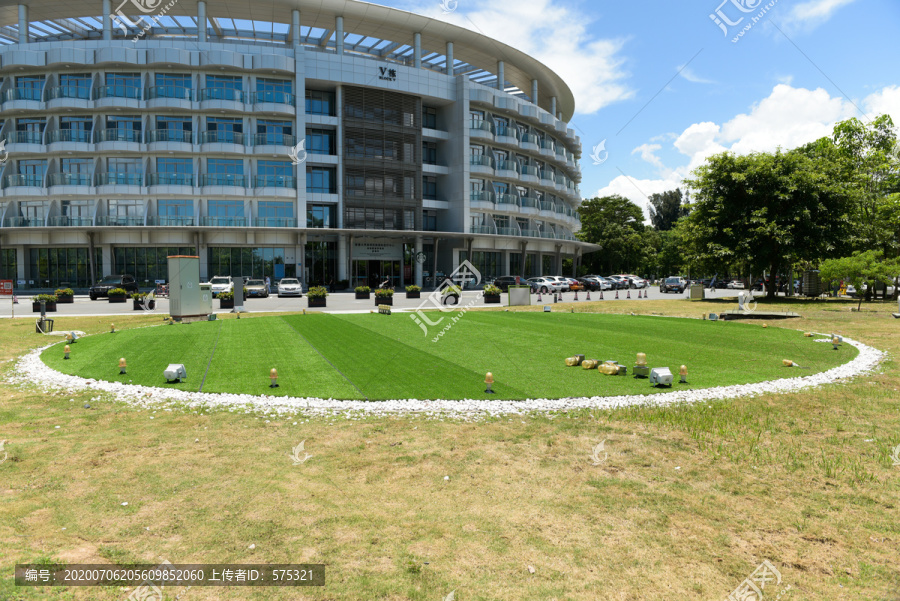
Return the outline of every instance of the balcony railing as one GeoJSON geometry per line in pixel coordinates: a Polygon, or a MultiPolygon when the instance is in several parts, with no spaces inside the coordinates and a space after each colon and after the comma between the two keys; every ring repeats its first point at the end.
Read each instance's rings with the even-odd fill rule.
{"type": "Polygon", "coordinates": [[[143,183],[143,175],[138,173],[124,173],[109,172],[105,173],[99,173],[97,176],[97,185],[124,185],[141,186],[143,183]]]}
{"type": "Polygon", "coordinates": [[[44,143],[42,141],[43,136],[42,132],[34,131],[16,131],[11,133],[11,143],[40,144],[44,143]]]}
{"type": "Polygon", "coordinates": [[[272,103],[287,104],[292,106],[296,106],[296,101],[295,96],[291,93],[280,91],[257,91],[250,94],[251,104],[268,103],[272,103]]]}
{"type": "Polygon", "coordinates": [[[97,142],[134,142],[139,143],[141,140],[141,131],[129,128],[109,128],[107,129],[99,130],[97,142]]]}
{"type": "Polygon", "coordinates": [[[41,101],[41,88],[12,88],[3,93],[3,102],[17,100],[28,100],[41,101]]]}
{"type": "Polygon", "coordinates": [[[43,187],[43,176],[35,174],[14,174],[3,177],[3,188],[18,186],[27,187],[43,187]]]}
{"type": "Polygon", "coordinates": [[[477,234],[494,234],[495,232],[493,226],[470,226],[470,233],[477,234]]]}
{"type": "Polygon", "coordinates": [[[91,218],[83,217],[60,216],[49,217],[49,225],[57,227],[81,227],[93,225],[93,221],[91,218]]]}
{"type": "Polygon", "coordinates": [[[242,91],[228,88],[205,88],[201,90],[200,99],[201,101],[212,100],[222,100],[239,102],[243,102],[244,98],[244,95],[242,91]]]}
{"type": "Polygon", "coordinates": [[[521,206],[524,208],[538,208],[540,202],[537,198],[525,196],[520,198],[521,206]]]}
{"type": "Polygon", "coordinates": [[[494,158],[490,156],[486,155],[470,155],[470,165],[480,166],[484,166],[493,168],[494,164],[494,158]]]}
{"type": "Polygon", "coordinates": [[[217,227],[245,227],[247,224],[247,219],[243,217],[225,217],[205,216],[200,218],[200,226],[217,227]]]}
{"type": "Polygon", "coordinates": [[[497,194],[497,204],[501,204],[518,206],[518,197],[511,194],[497,194]]]}
{"type": "Polygon", "coordinates": [[[194,216],[149,216],[147,220],[148,221],[147,226],[194,226],[194,216]]]}
{"type": "Polygon", "coordinates": [[[495,196],[493,192],[487,191],[470,191],[470,200],[473,201],[488,202],[495,203],[495,196]]]}
{"type": "Polygon", "coordinates": [[[73,129],[61,129],[59,130],[51,131],[49,134],[49,139],[50,143],[61,142],[71,142],[92,143],[92,134],[91,130],[73,129]]]}
{"type": "Polygon", "coordinates": [[[254,146],[266,146],[273,145],[290,146],[292,147],[296,145],[297,141],[297,137],[289,134],[273,133],[258,133],[253,136],[253,142],[254,146]]]}
{"type": "Polygon", "coordinates": [[[157,129],[149,131],[147,139],[148,143],[161,142],[171,142],[192,143],[193,136],[191,131],[182,129],[157,129]]]}
{"type": "Polygon", "coordinates": [[[475,130],[487,132],[492,134],[494,130],[493,126],[490,122],[483,120],[474,119],[470,121],[470,130],[475,130]]]}
{"type": "Polygon", "coordinates": [[[139,85],[117,84],[111,84],[98,87],[94,89],[94,100],[111,97],[118,98],[123,98],[139,100],[142,98],[141,88],[139,85]]]}
{"type": "Polygon", "coordinates": [[[36,218],[14,217],[9,217],[4,220],[4,227],[40,227],[44,226],[44,217],[36,218]]]}
{"type": "Polygon", "coordinates": [[[271,187],[278,188],[291,188],[296,189],[296,180],[293,176],[275,175],[256,175],[254,178],[254,187],[257,188],[271,187]]]}
{"type": "Polygon", "coordinates": [[[85,173],[52,173],[49,177],[50,185],[53,186],[61,185],[78,186],[91,186],[92,175],[85,173]]]}
{"type": "Polygon", "coordinates": [[[98,226],[144,226],[144,218],[141,216],[99,216],[95,219],[98,226]]]}
{"type": "Polygon", "coordinates": [[[153,186],[158,185],[172,185],[193,186],[194,180],[193,174],[175,173],[154,173],[149,175],[149,185],[153,186]]]}
{"type": "Polygon", "coordinates": [[[542,200],[541,202],[540,200],[540,210],[543,211],[548,211],[553,212],[555,204],[551,201],[542,200]]]}
{"type": "Polygon", "coordinates": [[[297,220],[293,218],[265,217],[255,218],[254,217],[253,222],[254,227],[268,227],[291,228],[297,227],[297,220]]]}
{"type": "Polygon", "coordinates": [[[91,92],[89,85],[71,85],[67,86],[60,86],[47,89],[46,94],[46,100],[52,100],[62,98],[70,98],[75,99],[90,100],[91,92]]]}
{"type": "Polygon", "coordinates": [[[519,135],[518,130],[507,125],[501,124],[497,124],[495,127],[495,134],[498,136],[503,136],[516,138],[518,141],[519,135]]]}
{"type": "Polygon", "coordinates": [[[518,172],[519,165],[516,161],[504,159],[500,159],[496,161],[496,170],[505,170],[518,172]]]}
{"type": "Polygon", "coordinates": [[[189,87],[169,85],[163,85],[161,86],[152,86],[147,89],[147,99],[163,98],[185,100],[189,101],[193,100],[193,90],[189,87]]]}
{"type": "Polygon", "coordinates": [[[540,147],[543,149],[554,151],[555,147],[555,146],[552,140],[548,139],[542,139],[540,143],[540,147]]]}
{"type": "Polygon", "coordinates": [[[244,187],[246,184],[245,176],[241,174],[203,174],[201,177],[201,186],[227,186],[244,187]]]}
{"type": "Polygon", "coordinates": [[[555,203],[554,208],[555,212],[559,214],[565,214],[566,210],[567,207],[559,203],[555,203]]]}
{"type": "Polygon", "coordinates": [[[537,167],[532,165],[520,165],[520,173],[523,175],[528,175],[536,177],[540,176],[539,175],[539,171],[537,167]]]}
{"type": "Polygon", "coordinates": [[[542,169],[540,172],[540,178],[544,180],[549,180],[555,182],[556,178],[555,174],[552,170],[542,169]]]}
{"type": "Polygon", "coordinates": [[[244,134],[240,132],[236,132],[229,130],[213,130],[211,131],[204,131],[200,133],[200,143],[227,143],[240,145],[244,145],[244,134]]]}
{"type": "Polygon", "coordinates": [[[532,133],[526,133],[522,135],[521,140],[522,143],[527,143],[537,145],[540,143],[540,137],[532,133]]]}
{"type": "Polygon", "coordinates": [[[520,231],[519,228],[507,227],[497,227],[495,232],[499,235],[516,236],[520,235],[520,231]]]}

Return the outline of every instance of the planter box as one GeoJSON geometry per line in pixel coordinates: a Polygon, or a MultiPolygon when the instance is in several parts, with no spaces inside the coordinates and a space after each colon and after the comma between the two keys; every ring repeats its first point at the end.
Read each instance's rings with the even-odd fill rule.
{"type": "Polygon", "coordinates": [[[406,292],[406,298],[409,299],[420,299],[421,291],[417,291],[413,292],[406,292]]]}
{"type": "Polygon", "coordinates": [[[307,296],[308,302],[308,307],[313,308],[326,307],[327,297],[315,297],[311,298],[307,296]]]}
{"type": "Polygon", "coordinates": [[[368,292],[356,292],[354,297],[358,300],[366,300],[370,299],[372,293],[368,292]]]}
{"type": "Polygon", "coordinates": [[[501,296],[499,295],[484,295],[484,302],[487,304],[499,304],[501,301],[501,296]]]}
{"type": "Polygon", "coordinates": [[[125,303],[127,297],[125,296],[109,296],[108,298],[108,302],[111,303],[125,303]]]}
{"type": "Polygon", "coordinates": [[[74,302],[74,296],[58,296],[57,304],[73,304],[74,302]]]}
{"type": "Polygon", "coordinates": [[[387,297],[383,297],[375,296],[375,306],[382,305],[388,305],[393,306],[393,296],[387,297]]]}
{"type": "MultiPolygon", "coordinates": [[[[57,303],[53,302],[46,302],[45,307],[45,311],[49,313],[50,312],[57,312],[57,303]]],[[[33,302],[32,304],[33,312],[40,313],[41,309],[41,302],[33,302]]]]}
{"type": "Polygon", "coordinates": [[[234,299],[223,299],[219,298],[219,305],[220,309],[234,309],[234,299]]]}

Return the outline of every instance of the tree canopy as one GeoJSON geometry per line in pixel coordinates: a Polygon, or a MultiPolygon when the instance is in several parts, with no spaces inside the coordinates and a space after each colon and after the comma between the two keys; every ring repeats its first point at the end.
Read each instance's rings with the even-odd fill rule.
{"type": "Polygon", "coordinates": [[[644,217],[641,208],[628,199],[618,195],[586,200],[579,208],[581,219],[581,230],[577,233],[580,240],[600,245],[601,251],[585,255],[583,264],[589,271],[611,273],[625,272],[639,267],[643,263],[645,250],[643,245],[644,217]]]}
{"type": "Polygon", "coordinates": [[[678,189],[650,195],[649,198],[650,205],[649,210],[650,218],[653,228],[659,231],[667,231],[672,229],[677,221],[682,217],[688,215],[688,210],[684,203],[684,197],[680,189],[678,189]]]}

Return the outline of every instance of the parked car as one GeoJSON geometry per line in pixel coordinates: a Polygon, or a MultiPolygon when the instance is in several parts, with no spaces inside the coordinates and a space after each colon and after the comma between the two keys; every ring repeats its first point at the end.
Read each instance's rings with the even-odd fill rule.
{"type": "Polygon", "coordinates": [[[583,291],[585,288],[583,284],[578,279],[574,278],[564,278],[569,282],[569,291],[583,291]]]}
{"type": "Polygon", "coordinates": [[[663,293],[674,291],[678,293],[683,293],[685,289],[685,283],[680,277],[667,277],[660,285],[660,292],[663,293]]]}
{"type": "Polygon", "coordinates": [[[586,289],[590,291],[597,291],[602,289],[602,285],[600,281],[593,277],[585,276],[578,279],[579,283],[586,289]]]}
{"type": "Polygon", "coordinates": [[[741,290],[745,289],[745,286],[743,282],[739,280],[734,280],[730,282],[728,282],[727,287],[729,289],[741,290]]]}
{"type": "Polygon", "coordinates": [[[630,283],[630,288],[646,288],[650,286],[650,283],[646,280],[638,276],[631,274],[622,274],[621,278],[622,277],[626,278],[630,283]]]}
{"type": "Polygon", "coordinates": [[[100,297],[107,297],[110,290],[117,288],[122,288],[129,294],[138,292],[138,286],[133,276],[129,275],[108,275],[89,288],[89,296],[91,300],[96,300],[100,297]]]}
{"type": "MultiPolygon", "coordinates": [[[[516,286],[517,276],[500,276],[493,281],[493,285],[501,289],[502,292],[508,292],[509,286],[516,286]]],[[[529,282],[523,278],[519,277],[519,285],[529,285],[529,282]]]]}
{"type": "Polygon", "coordinates": [[[562,286],[562,291],[568,291],[570,287],[570,282],[568,278],[561,276],[540,276],[558,283],[562,286]]]}
{"type": "Polygon", "coordinates": [[[231,276],[215,276],[210,279],[209,283],[211,287],[211,293],[214,299],[220,294],[226,292],[233,292],[233,282],[231,276]]]}
{"type": "Polygon", "coordinates": [[[538,291],[544,294],[552,292],[560,292],[564,291],[562,283],[546,277],[537,277],[528,279],[529,282],[535,284],[538,291]]]}
{"type": "Polygon", "coordinates": [[[279,298],[287,296],[293,296],[302,297],[303,292],[301,283],[298,279],[292,278],[282,278],[277,285],[277,295],[279,298]]]}
{"type": "Polygon", "coordinates": [[[244,286],[246,290],[246,297],[248,298],[252,297],[265,298],[269,297],[269,292],[264,280],[260,279],[248,279],[244,286]]]}
{"type": "Polygon", "coordinates": [[[622,276],[610,275],[605,278],[610,281],[615,285],[615,289],[624,289],[630,287],[630,283],[627,279],[622,276]]]}

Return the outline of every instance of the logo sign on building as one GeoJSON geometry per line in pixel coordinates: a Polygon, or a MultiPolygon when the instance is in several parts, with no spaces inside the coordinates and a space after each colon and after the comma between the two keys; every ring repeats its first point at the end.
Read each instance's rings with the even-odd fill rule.
{"type": "Polygon", "coordinates": [[[388,81],[396,81],[397,75],[396,69],[385,67],[379,67],[379,80],[388,81]]]}
{"type": "Polygon", "coordinates": [[[0,296],[9,296],[13,295],[13,280],[0,280],[0,296]]]}
{"type": "Polygon", "coordinates": [[[352,258],[357,259],[380,260],[402,260],[403,256],[403,248],[401,242],[384,241],[354,241],[352,258]]]}

